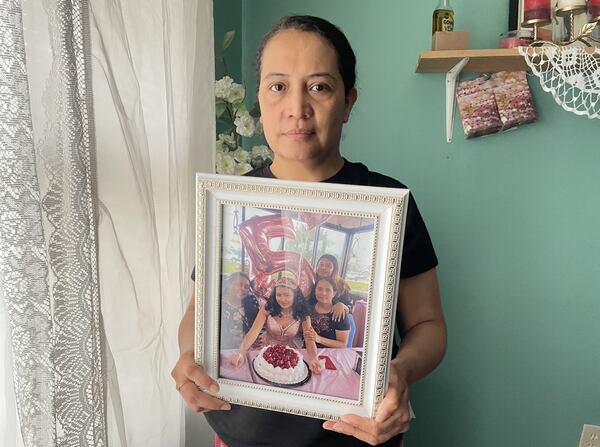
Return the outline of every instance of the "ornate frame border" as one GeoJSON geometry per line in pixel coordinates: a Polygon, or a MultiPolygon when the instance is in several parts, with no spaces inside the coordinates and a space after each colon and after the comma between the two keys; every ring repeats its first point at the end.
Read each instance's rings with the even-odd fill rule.
{"type": "Polygon", "coordinates": [[[221,390],[217,396],[232,403],[323,419],[338,419],[342,414],[351,413],[372,418],[387,388],[387,378],[393,338],[397,291],[400,272],[400,263],[409,191],[404,189],[287,181],[249,177],[240,177],[209,174],[196,174],[196,221],[195,360],[213,377],[218,377],[219,359],[218,341],[219,333],[220,300],[212,298],[219,295],[220,279],[222,226],[221,213],[222,205],[237,204],[256,207],[266,207],[290,211],[326,212],[341,215],[372,218],[375,222],[371,272],[366,319],[365,338],[359,397],[357,401],[324,395],[218,378],[221,390]],[[373,299],[375,294],[381,298],[373,299]]]}

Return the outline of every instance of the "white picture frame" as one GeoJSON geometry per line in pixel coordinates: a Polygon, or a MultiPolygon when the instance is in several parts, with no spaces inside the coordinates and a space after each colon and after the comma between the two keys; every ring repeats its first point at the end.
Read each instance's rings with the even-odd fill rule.
{"type": "MultiPolygon", "coordinates": [[[[387,388],[388,365],[391,357],[396,310],[396,302],[409,191],[404,189],[357,186],[323,183],[296,182],[252,177],[242,177],[198,173],[196,179],[196,259],[195,282],[195,360],[221,386],[217,397],[231,403],[323,419],[337,419],[344,414],[350,413],[372,418],[387,388]],[[356,334],[362,329],[362,345],[327,351],[333,367],[331,371],[324,368],[322,375],[313,374],[304,385],[297,387],[283,387],[260,380],[249,356],[238,378],[237,371],[231,372],[225,341],[230,334],[221,334],[221,313],[225,306],[221,300],[222,281],[227,268],[242,271],[259,264],[249,258],[249,253],[259,253],[256,246],[246,253],[238,245],[240,213],[289,216],[289,222],[307,229],[302,238],[317,249],[325,244],[322,239],[310,239],[310,233],[333,231],[350,232],[350,223],[363,222],[351,231],[362,231],[364,245],[342,262],[351,267],[357,265],[359,258],[366,257],[369,268],[356,267],[363,282],[354,282],[362,287],[366,299],[361,301],[364,319],[356,323],[356,334]],[[346,368],[359,375],[348,374],[345,382],[337,380],[335,374],[347,373],[346,368]],[[350,365],[352,352],[356,353],[357,365],[350,365]],[[319,215],[327,221],[315,224],[314,217],[319,215]],[[368,240],[372,240],[372,251],[367,250],[368,240]],[[331,383],[341,383],[345,386],[339,389],[331,383]],[[238,219],[232,226],[231,215],[238,219]]],[[[303,276],[302,272],[290,272],[285,271],[277,274],[303,276]]],[[[336,238],[330,237],[325,242],[333,249],[336,238]]],[[[239,243],[242,247],[253,244],[246,239],[239,243]]],[[[349,241],[346,233],[344,245],[347,255],[349,241]]],[[[270,239],[268,249],[263,243],[262,250],[271,250],[273,243],[270,239]]],[[[283,237],[277,243],[287,244],[289,238],[283,237]]],[[[359,319],[358,309],[355,305],[354,315],[359,319]]]]}

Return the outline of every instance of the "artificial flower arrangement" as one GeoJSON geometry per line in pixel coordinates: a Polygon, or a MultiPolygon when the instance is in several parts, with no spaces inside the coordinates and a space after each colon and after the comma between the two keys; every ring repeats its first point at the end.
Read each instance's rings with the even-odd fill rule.
{"type": "Polygon", "coordinates": [[[227,68],[224,57],[225,50],[229,47],[235,36],[235,31],[226,32],[223,42],[221,53],[217,58],[222,63],[225,75],[215,83],[216,108],[216,114],[219,124],[226,129],[225,132],[219,133],[216,144],[216,173],[221,174],[230,174],[241,175],[255,168],[261,167],[273,160],[273,152],[264,144],[254,146],[249,149],[242,147],[242,137],[250,137],[262,135],[262,126],[259,120],[260,114],[257,104],[249,111],[244,103],[245,97],[245,87],[235,82],[227,73],[227,68]]]}

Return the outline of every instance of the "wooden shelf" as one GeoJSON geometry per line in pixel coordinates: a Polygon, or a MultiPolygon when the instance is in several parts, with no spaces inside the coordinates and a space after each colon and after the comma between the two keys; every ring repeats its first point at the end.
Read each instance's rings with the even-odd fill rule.
{"type": "Polygon", "coordinates": [[[523,56],[520,55],[517,48],[509,49],[484,49],[462,50],[428,51],[421,52],[416,70],[419,73],[446,73],[464,58],[468,57],[469,61],[463,69],[462,72],[487,72],[510,71],[526,71],[528,68],[523,56]]]}

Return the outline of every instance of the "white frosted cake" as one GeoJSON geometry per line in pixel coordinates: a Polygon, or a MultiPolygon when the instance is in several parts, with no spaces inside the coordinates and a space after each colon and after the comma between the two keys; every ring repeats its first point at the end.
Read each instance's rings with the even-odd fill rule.
{"type": "Polygon", "coordinates": [[[300,352],[292,348],[280,344],[267,346],[261,349],[258,355],[254,360],[253,364],[256,371],[262,378],[274,383],[283,384],[295,384],[304,380],[308,374],[307,367],[300,352]]]}

